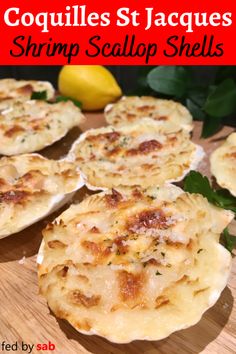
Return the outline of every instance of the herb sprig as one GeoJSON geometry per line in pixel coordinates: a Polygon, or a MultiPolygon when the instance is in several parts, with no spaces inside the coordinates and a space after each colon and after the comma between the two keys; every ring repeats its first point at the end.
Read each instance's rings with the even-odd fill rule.
{"type": "MultiPolygon", "coordinates": [[[[222,189],[216,190],[212,188],[209,181],[207,177],[196,171],[190,171],[186,177],[184,181],[184,191],[191,193],[198,193],[206,197],[209,202],[221,208],[233,211],[236,214],[236,198],[229,193],[227,189],[222,189]]],[[[231,254],[233,250],[236,245],[236,236],[230,234],[227,227],[225,228],[222,234],[222,240],[225,247],[231,254]]]]}
{"type": "Polygon", "coordinates": [[[197,193],[201,194],[208,199],[209,202],[221,208],[233,211],[236,214],[236,198],[230,194],[228,190],[225,189],[215,190],[211,187],[210,183],[207,177],[196,171],[190,171],[186,177],[184,181],[184,191],[191,193],[197,193]]]}
{"type": "Polygon", "coordinates": [[[57,103],[59,102],[63,102],[72,101],[76,107],[77,106],[79,108],[83,107],[82,106],[81,102],[80,102],[77,100],[67,97],[60,95],[61,96],[56,96],[55,101],[49,101],[47,97],[47,91],[45,90],[43,91],[34,91],[31,96],[31,99],[34,100],[43,100],[51,104],[57,103]]]}
{"type": "Polygon", "coordinates": [[[225,228],[222,234],[222,237],[224,245],[228,251],[232,253],[233,250],[236,246],[236,236],[230,234],[228,230],[228,228],[225,228]]]}
{"type": "Polygon", "coordinates": [[[43,91],[33,91],[31,95],[31,100],[45,100],[46,102],[47,98],[47,91],[45,90],[43,91]]]}

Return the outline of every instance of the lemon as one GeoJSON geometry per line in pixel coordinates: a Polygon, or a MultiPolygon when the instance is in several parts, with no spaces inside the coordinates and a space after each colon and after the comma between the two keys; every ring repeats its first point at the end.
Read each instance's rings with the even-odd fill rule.
{"type": "Polygon", "coordinates": [[[121,89],[112,74],[105,67],[97,65],[66,65],[60,70],[58,81],[58,87],[61,94],[67,97],[78,100],[82,103],[82,109],[92,111],[102,109],[109,103],[113,102],[122,95],[121,89]]]}

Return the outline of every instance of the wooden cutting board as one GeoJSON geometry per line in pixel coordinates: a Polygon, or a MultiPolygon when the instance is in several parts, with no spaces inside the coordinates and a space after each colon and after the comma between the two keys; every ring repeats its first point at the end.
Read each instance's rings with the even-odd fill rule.
{"type": "MultiPolygon", "coordinates": [[[[113,344],[99,337],[82,335],[75,330],[66,322],[55,318],[48,308],[45,300],[38,294],[36,264],[36,255],[42,238],[41,231],[49,221],[53,219],[62,212],[61,211],[13,236],[0,240],[0,353],[14,353],[14,351],[1,350],[1,345],[3,341],[10,344],[18,345],[17,353],[27,353],[20,348],[22,341],[26,344],[34,345],[33,353],[78,354],[82,353],[105,354],[180,354],[191,353],[218,354],[236,353],[236,306],[234,306],[234,298],[236,298],[236,259],[233,260],[233,267],[229,281],[219,300],[214,307],[207,311],[198,324],[190,328],[173,334],[167,339],[155,342],[137,341],[124,345],[113,344]],[[56,346],[55,350],[37,350],[36,344],[46,344],[50,341],[56,346]]],[[[206,140],[200,139],[201,123],[195,122],[193,140],[202,145],[207,153],[206,157],[199,167],[200,171],[209,176],[209,165],[208,156],[226,137],[233,129],[225,126],[220,132],[212,138],[206,140]]],[[[74,129],[64,139],[43,151],[43,155],[52,158],[58,158],[66,154],[72,143],[80,133],[80,129],[74,129]]],[[[89,114],[86,123],[81,127],[83,131],[91,127],[96,127],[104,125],[104,119],[102,114],[89,114]]],[[[85,188],[76,194],[75,200],[79,201],[89,192],[85,188]]],[[[231,227],[231,231],[236,234],[236,222],[231,227]]]]}

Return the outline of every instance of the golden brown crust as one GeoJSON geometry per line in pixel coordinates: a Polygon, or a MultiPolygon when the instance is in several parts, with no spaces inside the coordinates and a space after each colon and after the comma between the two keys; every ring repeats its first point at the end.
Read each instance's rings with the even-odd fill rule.
{"type": "Polygon", "coordinates": [[[72,160],[76,162],[88,180],[88,186],[99,188],[115,188],[120,185],[139,185],[145,187],[156,186],[161,185],[167,181],[178,181],[182,179],[190,169],[195,168],[204,155],[202,148],[192,143],[188,132],[182,129],[177,125],[169,124],[159,124],[150,119],[146,118],[137,123],[121,126],[123,127],[109,127],[97,129],[93,129],[84,133],[74,144],[69,154],[72,160]]]}
{"type": "Polygon", "coordinates": [[[40,291],[46,298],[50,307],[55,314],[67,320],[78,330],[88,334],[97,334],[119,343],[140,339],[158,340],[165,337],[174,331],[196,323],[206,309],[214,304],[226,283],[230,265],[230,254],[218,242],[220,234],[233,217],[232,213],[212,206],[200,195],[189,194],[174,186],[169,185],[159,189],[155,188],[144,190],[138,187],[128,188],[119,188],[90,196],[81,203],[73,205],[43,231],[44,242],[41,247],[40,256],[41,261],[38,269],[40,291]]]}
{"type": "Polygon", "coordinates": [[[5,155],[14,155],[29,152],[38,151],[60,139],[71,129],[84,121],[84,117],[76,106],[71,101],[51,104],[44,101],[35,100],[25,101],[17,99],[10,99],[6,100],[0,101],[0,154],[5,155]]]}
{"type": "Polygon", "coordinates": [[[170,100],[160,99],[152,97],[148,97],[144,96],[140,97],[136,96],[130,96],[128,97],[124,97],[116,103],[112,105],[108,105],[105,109],[105,117],[108,123],[115,126],[120,125],[127,123],[133,123],[140,120],[140,118],[148,117],[156,121],[163,122],[172,123],[176,124],[189,131],[191,131],[193,127],[192,124],[192,117],[189,111],[182,104],[170,100]]]}
{"type": "MultiPolygon", "coordinates": [[[[39,155],[32,154],[22,155],[12,157],[4,157],[0,159],[0,172],[1,176],[0,183],[0,238],[4,237],[21,230],[49,213],[53,206],[56,206],[60,200],[62,201],[66,195],[71,193],[80,187],[83,183],[81,176],[73,164],[65,161],[55,161],[46,159],[39,155]]],[[[56,248],[62,248],[61,242],[54,240],[49,243],[49,247],[56,248]]]]}
{"type": "Polygon", "coordinates": [[[123,302],[134,301],[138,301],[137,300],[140,296],[140,294],[145,286],[145,281],[144,272],[136,274],[130,273],[126,271],[121,271],[119,272],[118,273],[118,277],[119,287],[120,297],[123,302]]]}
{"type": "Polygon", "coordinates": [[[158,140],[153,139],[151,140],[145,141],[139,144],[139,146],[135,149],[131,149],[126,151],[127,156],[144,155],[148,154],[151,152],[158,151],[162,148],[162,144],[157,141],[158,140]]]}
{"type": "Polygon", "coordinates": [[[19,98],[22,100],[26,100],[30,99],[33,92],[39,92],[46,91],[47,93],[47,99],[51,99],[55,96],[55,91],[51,83],[45,81],[27,80],[29,81],[24,80],[6,79],[1,79],[0,82],[0,98],[1,100],[11,98],[19,98]]]}
{"type": "Polygon", "coordinates": [[[101,297],[98,295],[87,296],[84,294],[83,294],[81,290],[74,290],[68,294],[69,300],[71,303],[76,305],[77,306],[83,306],[87,308],[93,307],[98,305],[101,297]]]}

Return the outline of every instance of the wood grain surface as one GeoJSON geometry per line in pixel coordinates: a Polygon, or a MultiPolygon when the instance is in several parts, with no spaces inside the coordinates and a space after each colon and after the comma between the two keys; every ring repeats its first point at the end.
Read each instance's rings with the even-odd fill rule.
{"type": "MultiPolygon", "coordinates": [[[[181,354],[190,353],[221,354],[236,353],[236,309],[234,303],[236,296],[236,259],[233,260],[233,267],[228,284],[215,306],[206,312],[199,323],[191,328],[174,333],[167,339],[155,342],[137,341],[124,345],[116,345],[96,336],[88,336],[80,334],[66,322],[55,318],[48,308],[45,300],[38,293],[36,266],[36,255],[42,238],[41,231],[49,220],[53,220],[62,210],[42,221],[17,234],[0,240],[0,353],[13,353],[14,351],[1,350],[2,341],[12,344],[17,342],[19,347],[22,341],[35,346],[31,353],[79,354],[81,353],[106,354],[181,354]],[[57,346],[54,351],[38,351],[35,345],[39,343],[48,343],[49,341],[57,346]]],[[[226,137],[233,129],[225,126],[217,135],[210,139],[204,140],[200,139],[201,123],[196,122],[193,137],[194,141],[202,145],[207,153],[206,157],[199,167],[200,171],[209,176],[209,167],[208,156],[226,137]]],[[[52,158],[58,158],[66,154],[72,143],[80,133],[80,129],[74,129],[64,139],[43,151],[43,155],[52,158]]],[[[104,125],[104,117],[100,114],[88,114],[87,121],[81,128],[83,130],[104,125]]],[[[75,195],[76,202],[81,200],[89,192],[84,188],[75,195]]],[[[231,231],[236,233],[236,223],[231,224],[231,231]]],[[[17,353],[27,353],[18,348],[17,353]]]]}

